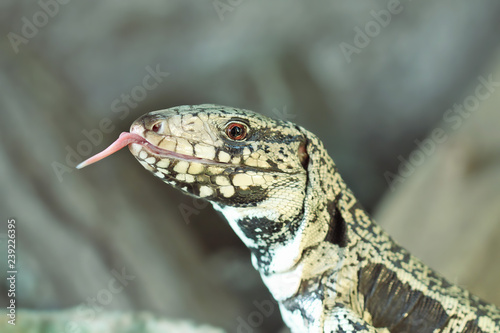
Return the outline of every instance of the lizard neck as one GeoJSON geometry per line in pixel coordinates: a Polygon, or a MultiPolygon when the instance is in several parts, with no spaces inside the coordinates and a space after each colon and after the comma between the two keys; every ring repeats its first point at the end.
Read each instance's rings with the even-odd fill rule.
{"type": "Polygon", "coordinates": [[[270,274],[288,271],[301,259],[301,251],[304,235],[305,224],[303,222],[305,218],[303,200],[304,193],[301,189],[306,181],[305,177],[302,179],[298,178],[294,181],[288,182],[282,187],[274,188],[265,200],[260,202],[258,206],[226,206],[212,202],[214,208],[223,214],[234,231],[250,250],[252,255],[252,262],[255,268],[262,274],[270,274]]]}
{"type": "Polygon", "coordinates": [[[368,215],[359,204],[341,177],[335,165],[320,141],[310,134],[307,149],[309,156],[307,178],[277,191],[267,201],[254,208],[213,206],[223,213],[233,228],[251,251],[253,265],[260,272],[264,282],[280,305],[283,317],[289,326],[302,328],[298,331],[307,331],[312,327],[322,327],[329,318],[328,309],[343,307],[376,327],[386,327],[390,330],[414,332],[430,331],[459,323],[466,323],[466,328],[476,328],[488,333],[488,327],[497,327],[494,321],[485,318],[481,324],[474,318],[479,313],[486,313],[496,318],[500,316],[497,309],[492,309],[460,288],[450,284],[394,242],[368,215]],[[305,191],[295,190],[303,186],[305,191]]]}
{"type": "MultiPolygon", "coordinates": [[[[457,327],[463,324],[464,331],[490,332],[497,329],[500,321],[500,309],[487,304],[458,286],[453,285],[393,241],[391,237],[370,218],[341,178],[333,163],[327,163],[330,177],[327,184],[333,184],[334,205],[326,198],[327,210],[330,214],[330,236],[323,241],[338,245],[341,255],[341,260],[337,259],[338,266],[323,276],[310,278],[308,284],[318,286],[324,300],[338,304],[343,304],[362,318],[379,328],[387,328],[391,331],[414,332],[432,332],[440,329],[457,327]],[[482,316],[482,320],[477,319],[482,316]]],[[[296,301],[288,299],[288,309],[294,309],[296,301]]],[[[297,300],[304,299],[304,291],[299,291],[297,300]]],[[[328,188],[320,187],[326,193],[330,192],[328,188]]]]}
{"type": "Polygon", "coordinates": [[[344,264],[346,252],[349,248],[348,226],[342,215],[342,210],[347,210],[356,202],[354,197],[345,197],[346,186],[340,177],[332,160],[319,140],[309,132],[307,150],[309,157],[307,169],[307,177],[302,178],[288,179],[281,188],[275,188],[268,198],[256,207],[231,207],[213,203],[214,207],[224,215],[233,229],[251,251],[253,265],[261,274],[265,282],[277,300],[284,300],[297,293],[303,281],[320,275],[327,271],[339,271],[344,264]]]}
{"type": "Polygon", "coordinates": [[[309,331],[314,328],[340,324],[341,320],[332,316],[332,308],[349,313],[378,328],[387,328],[391,331],[430,332],[447,327],[463,327],[457,331],[470,329],[479,332],[492,332],[491,328],[497,329],[500,318],[499,310],[482,302],[462,289],[450,284],[398,245],[373,221],[359,204],[341,177],[335,165],[320,141],[309,132],[307,148],[308,155],[307,178],[277,190],[268,200],[255,208],[222,207],[215,205],[225,215],[232,227],[252,251],[252,262],[275,299],[279,302],[283,318],[290,327],[297,327],[297,331],[309,331]],[[253,227],[254,234],[243,231],[253,227]]]}

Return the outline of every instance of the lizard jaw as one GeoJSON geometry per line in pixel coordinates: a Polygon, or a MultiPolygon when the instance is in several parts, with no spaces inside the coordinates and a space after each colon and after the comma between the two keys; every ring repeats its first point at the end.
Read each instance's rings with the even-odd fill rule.
{"type": "Polygon", "coordinates": [[[161,158],[165,158],[189,161],[190,162],[197,162],[205,164],[226,164],[224,163],[218,162],[184,154],[160,148],[154,145],[141,136],[135,133],[123,132],[116,141],[115,141],[103,151],[91,157],[77,165],[76,168],[80,169],[107,157],[129,145],[137,144],[147,149],[151,153],[156,155],[161,158]]]}

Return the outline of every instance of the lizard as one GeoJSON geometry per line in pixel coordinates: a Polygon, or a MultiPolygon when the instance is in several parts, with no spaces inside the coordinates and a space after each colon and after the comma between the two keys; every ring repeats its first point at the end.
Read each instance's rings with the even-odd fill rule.
{"type": "Polygon", "coordinates": [[[126,146],[142,166],[164,182],[192,196],[205,199],[224,215],[233,230],[250,250],[252,263],[278,304],[285,323],[294,332],[475,332],[500,332],[500,309],[481,300],[464,289],[450,283],[400,246],[368,216],[342,178],[336,166],[318,137],[302,127],[287,121],[270,118],[248,110],[210,104],[181,106],[147,113],[132,123],[129,132],[125,132],[107,149],[81,163],[77,168],[91,164],[126,146]]]}

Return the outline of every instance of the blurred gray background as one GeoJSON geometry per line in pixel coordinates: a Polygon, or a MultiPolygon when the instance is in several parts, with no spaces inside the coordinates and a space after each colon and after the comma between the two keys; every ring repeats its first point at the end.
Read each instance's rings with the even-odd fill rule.
{"type": "MultiPolygon", "coordinates": [[[[272,299],[250,264],[249,254],[222,218],[205,203],[183,195],[153,178],[124,150],[92,166],[76,172],[75,162],[103,150],[142,113],[184,104],[212,103],[245,108],[300,124],[321,137],[351,189],[390,234],[441,273],[489,301],[500,305],[500,204],[500,48],[500,2],[481,0],[323,2],[319,1],[135,1],[1,0],[0,5],[0,172],[2,183],[0,193],[1,229],[4,234],[8,217],[17,220],[18,302],[24,310],[74,310],[87,320],[113,311],[146,312],[166,319],[185,319],[222,328],[229,332],[279,332],[283,326],[276,305],[270,313],[263,313],[257,305],[272,299]],[[447,139],[424,151],[416,144],[438,129],[443,129],[447,139]],[[388,174],[396,176],[415,149],[420,150],[418,164],[391,183],[388,174]],[[119,292],[109,292],[111,278],[124,272],[130,276],[119,292]],[[453,107],[475,99],[473,110],[460,113],[453,107]],[[484,80],[498,83],[484,86],[484,80]]],[[[0,285],[0,304],[7,304],[7,283],[0,285]]],[[[1,259],[0,278],[5,282],[6,262],[1,259]]]]}

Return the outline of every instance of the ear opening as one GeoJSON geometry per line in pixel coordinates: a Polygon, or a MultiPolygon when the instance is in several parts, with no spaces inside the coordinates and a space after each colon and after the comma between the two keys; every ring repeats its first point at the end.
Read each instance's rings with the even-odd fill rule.
{"type": "Polygon", "coordinates": [[[307,151],[307,139],[305,139],[300,145],[298,151],[298,156],[301,163],[304,169],[307,170],[309,162],[309,155],[307,151]]]}
{"type": "Polygon", "coordinates": [[[309,154],[308,150],[309,140],[307,136],[307,131],[301,127],[295,124],[295,128],[303,134],[303,136],[297,152],[299,159],[300,162],[302,166],[306,171],[308,170],[309,162],[309,154]]]}

